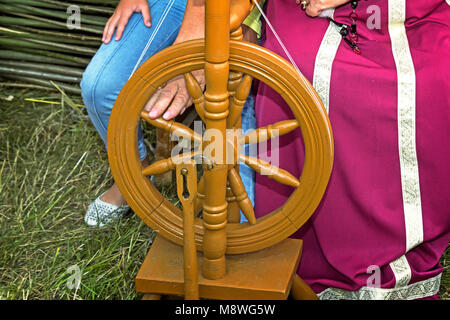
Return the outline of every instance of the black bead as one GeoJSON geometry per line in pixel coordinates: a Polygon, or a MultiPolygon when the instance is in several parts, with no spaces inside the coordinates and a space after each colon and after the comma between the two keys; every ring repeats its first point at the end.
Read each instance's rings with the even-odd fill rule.
{"type": "Polygon", "coordinates": [[[345,37],[349,34],[347,27],[342,27],[339,31],[342,36],[345,37]]]}

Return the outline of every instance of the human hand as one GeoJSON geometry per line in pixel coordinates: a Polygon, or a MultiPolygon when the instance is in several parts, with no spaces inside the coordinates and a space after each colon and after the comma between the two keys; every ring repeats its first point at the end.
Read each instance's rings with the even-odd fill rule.
{"type": "MultiPolygon", "coordinates": [[[[178,115],[183,113],[193,103],[185,83],[184,77],[180,75],[167,82],[165,86],[155,92],[146,103],[144,110],[148,112],[151,119],[156,119],[162,115],[164,120],[169,120],[174,118],[178,115]]],[[[205,80],[204,69],[192,71],[192,75],[196,78],[202,89],[205,87],[205,80]]]]}
{"type": "MultiPolygon", "coordinates": [[[[160,89],[154,93],[147,102],[144,110],[148,112],[151,119],[157,118],[161,116],[166,120],[172,119],[181,114],[192,104],[192,100],[187,89],[183,75],[170,80],[160,89]]],[[[205,0],[188,0],[183,21],[176,39],[175,38],[174,44],[190,40],[204,37],[204,24],[205,0]]],[[[205,80],[204,69],[191,72],[198,82],[203,90],[205,86],[205,80]]]]}
{"type": "Polygon", "coordinates": [[[242,24],[242,28],[243,40],[254,44],[258,44],[258,36],[256,32],[251,28],[246,25],[242,24]]]}
{"type": "Polygon", "coordinates": [[[127,24],[129,19],[134,12],[141,12],[143,17],[144,23],[147,27],[151,27],[151,19],[150,12],[147,0],[121,0],[118,5],[112,16],[108,20],[104,28],[102,40],[105,44],[109,43],[117,26],[117,30],[115,40],[119,41],[127,24]]]}
{"type": "Polygon", "coordinates": [[[305,4],[305,11],[308,16],[315,17],[319,16],[325,10],[338,7],[344,4],[349,2],[351,0],[296,0],[297,5],[301,5],[305,4]]]}

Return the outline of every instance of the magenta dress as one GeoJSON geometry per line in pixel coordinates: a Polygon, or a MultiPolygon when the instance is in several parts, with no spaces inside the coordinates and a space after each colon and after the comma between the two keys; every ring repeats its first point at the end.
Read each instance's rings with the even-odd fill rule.
{"type": "MultiPolygon", "coordinates": [[[[310,220],[293,236],[303,239],[304,247],[298,273],[322,299],[412,299],[437,298],[443,268],[438,262],[450,241],[450,0],[382,0],[360,1],[357,9],[360,55],[355,54],[342,39],[336,27],[325,18],[308,18],[294,0],[267,0],[267,16],[302,72],[315,88],[327,109],[334,134],[335,148],[334,168],[323,200],[310,220]]],[[[288,106],[274,90],[260,82],[255,106],[258,127],[293,117],[288,106]]],[[[257,175],[255,207],[257,216],[262,216],[281,206],[292,192],[292,188],[279,184],[264,176],[257,175]]],[[[300,130],[280,138],[280,166],[297,176],[301,175],[303,152],[300,130]]],[[[271,31],[267,28],[263,46],[287,58],[271,31]]],[[[349,25],[350,3],[335,9],[334,20],[349,25]]]]}

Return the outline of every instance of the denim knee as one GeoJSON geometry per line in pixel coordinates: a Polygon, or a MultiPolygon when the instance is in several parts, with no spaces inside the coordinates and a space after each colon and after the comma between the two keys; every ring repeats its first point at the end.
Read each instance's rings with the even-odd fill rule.
{"type": "MultiPolygon", "coordinates": [[[[110,74],[100,73],[88,66],[83,74],[82,80],[80,84],[82,97],[90,119],[104,143],[107,147],[107,129],[109,120],[113,106],[122,87],[122,83],[118,82],[116,77],[110,74]]],[[[143,133],[139,125],[138,134],[138,150],[141,161],[147,157],[147,150],[144,143],[143,133]]]]}
{"type": "Polygon", "coordinates": [[[81,94],[84,104],[89,112],[92,104],[89,99],[91,95],[91,89],[93,84],[93,80],[90,74],[87,73],[88,69],[87,67],[83,73],[82,78],[80,84],[81,90],[81,94]]]}
{"type": "Polygon", "coordinates": [[[106,136],[107,124],[112,108],[107,102],[107,93],[109,89],[105,87],[105,81],[102,80],[102,74],[95,73],[89,65],[83,74],[82,80],[80,84],[82,97],[90,118],[106,145],[106,136]]]}

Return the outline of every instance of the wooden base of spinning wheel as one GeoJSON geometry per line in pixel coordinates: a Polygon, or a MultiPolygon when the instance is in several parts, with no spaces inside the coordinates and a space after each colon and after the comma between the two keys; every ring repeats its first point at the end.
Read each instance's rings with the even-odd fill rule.
{"type": "MultiPolygon", "coordinates": [[[[291,292],[294,299],[314,300],[318,298],[308,285],[295,274],[300,260],[302,248],[302,241],[295,239],[287,239],[276,245],[253,253],[227,256],[227,273],[224,278],[216,280],[210,280],[203,278],[200,271],[198,277],[200,298],[226,300],[285,300],[291,292]]],[[[183,248],[161,237],[157,236],[142,265],[136,278],[136,290],[146,294],[143,299],[152,300],[157,299],[162,295],[184,296],[183,257],[183,248]]],[[[199,271],[200,270],[202,255],[199,251],[198,256],[199,271]]]]}

